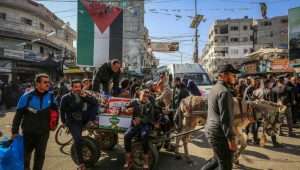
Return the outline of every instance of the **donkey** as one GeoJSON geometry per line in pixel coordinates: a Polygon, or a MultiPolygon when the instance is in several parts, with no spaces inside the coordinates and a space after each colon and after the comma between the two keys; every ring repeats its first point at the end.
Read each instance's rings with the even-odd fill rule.
{"type": "MultiPolygon", "coordinates": [[[[181,132],[192,130],[198,125],[203,125],[206,123],[207,113],[207,99],[203,97],[199,96],[189,96],[181,101],[179,106],[176,111],[175,120],[177,128],[181,132]]],[[[252,107],[248,104],[243,102],[238,98],[234,98],[234,115],[233,130],[236,136],[236,141],[239,145],[238,150],[235,154],[235,160],[239,160],[238,159],[241,153],[246,148],[247,144],[247,136],[244,129],[251,123],[254,121],[254,118],[251,111],[252,107]]],[[[180,137],[176,138],[176,146],[180,146],[179,145],[180,140],[182,140],[184,149],[184,156],[189,163],[193,163],[192,162],[189,156],[188,145],[190,141],[190,134],[187,134],[180,137]]],[[[175,155],[179,156],[178,147],[176,147],[175,155]]]]}

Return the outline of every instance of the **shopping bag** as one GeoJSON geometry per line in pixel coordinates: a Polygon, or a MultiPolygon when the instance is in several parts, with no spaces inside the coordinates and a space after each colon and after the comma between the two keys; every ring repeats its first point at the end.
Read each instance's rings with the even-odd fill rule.
{"type": "Polygon", "coordinates": [[[21,136],[17,136],[13,141],[11,145],[7,147],[6,145],[5,148],[2,144],[0,147],[0,170],[23,170],[24,168],[24,150],[23,137],[21,136]]]}

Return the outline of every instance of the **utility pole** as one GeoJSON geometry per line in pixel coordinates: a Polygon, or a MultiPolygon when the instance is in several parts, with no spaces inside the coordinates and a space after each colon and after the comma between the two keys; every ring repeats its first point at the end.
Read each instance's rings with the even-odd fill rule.
{"type": "MultiPolygon", "coordinates": [[[[196,24],[195,29],[195,35],[194,40],[195,40],[194,55],[193,57],[194,63],[198,63],[198,26],[201,21],[200,22],[196,24]]],[[[195,0],[195,18],[198,16],[197,11],[197,0],[195,0]]]]}

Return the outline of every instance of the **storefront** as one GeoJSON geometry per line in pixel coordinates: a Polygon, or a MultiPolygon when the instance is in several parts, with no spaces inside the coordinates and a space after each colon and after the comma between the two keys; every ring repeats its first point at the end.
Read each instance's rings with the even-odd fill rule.
{"type": "Polygon", "coordinates": [[[92,79],[93,77],[93,71],[92,69],[77,67],[68,67],[70,68],[65,68],[63,72],[64,74],[64,79],[67,80],[78,79],[83,80],[81,79],[87,78],[92,79]]]}
{"type": "Polygon", "coordinates": [[[1,65],[0,66],[1,67],[0,72],[0,80],[4,82],[9,82],[13,81],[21,83],[24,82],[31,82],[33,81],[36,74],[41,73],[48,73],[52,81],[58,81],[61,75],[60,74],[60,63],[55,61],[51,59],[47,59],[42,61],[35,61],[31,60],[19,59],[6,58],[2,57],[0,60],[1,65]]]}

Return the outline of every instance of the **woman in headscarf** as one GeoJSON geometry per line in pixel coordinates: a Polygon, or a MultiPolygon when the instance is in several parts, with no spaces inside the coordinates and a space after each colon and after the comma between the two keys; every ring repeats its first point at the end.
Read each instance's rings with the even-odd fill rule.
{"type": "Polygon", "coordinates": [[[197,86],[194,82],[193,80],[188,80],[187,87],[187,88],[189,91],[191,95],[197,96],[201,96],[200,90],[199,90],[197,86]]]}

